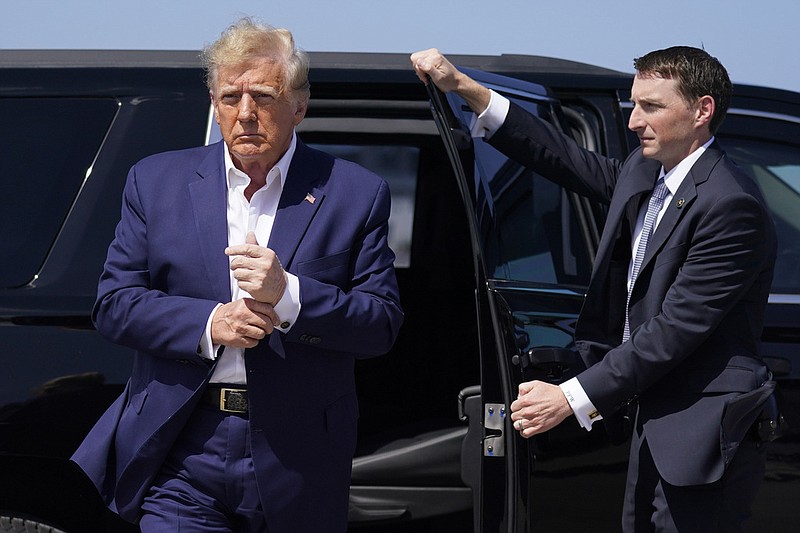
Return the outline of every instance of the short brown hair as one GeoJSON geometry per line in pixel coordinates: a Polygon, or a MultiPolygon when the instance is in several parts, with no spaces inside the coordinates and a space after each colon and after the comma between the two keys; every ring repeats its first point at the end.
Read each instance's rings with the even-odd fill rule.
{"type": "Polygon", "coordinates": [[[720,62],[702,49],[685,46],[677,46],[651,52],[642,57],[634,59],[634,66],[638,73],[645,76],[656,76],[666,79],[675,79],[678,83],[678,89],[686,103],[692,103],[702,96],[709,95],[715,100],[715,111],[709,125],[710,133],[715,134],[722,122],[729,108],[732,92],[732,85],[726,70],[720,62]]]}

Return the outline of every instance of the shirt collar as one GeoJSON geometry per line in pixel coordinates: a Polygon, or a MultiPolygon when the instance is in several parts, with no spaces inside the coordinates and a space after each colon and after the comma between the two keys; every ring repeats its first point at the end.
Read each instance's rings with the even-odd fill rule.
{"type": "Polygon", "coordinates": [[[661,168],[660,177],[663,177],[665,184],[672,195],[676,194],[678,189],[693,166],[706,150],[714,141],[716,137],[712,136],[706,143],[690,154],[671,170],[665,174],[663,164],[661,168]]]}
{"type": "MultiPolygon", "coordinates": [[[[282,191],[284,185],[290,164],[297,146],[297,139],[296,132],[293,132],[291,141],[288,149],[272,169],[268,172],[266,182],[264,188],[268,187],[276,177],[279,177],[282,191]]],[[[232,189],[238,186],[244,185],[246,187],[250,182],[250,177],[234,166],[227,144],[223,143],[224,147],[224,160],[226,180],[228,187],[232,189]]]]}

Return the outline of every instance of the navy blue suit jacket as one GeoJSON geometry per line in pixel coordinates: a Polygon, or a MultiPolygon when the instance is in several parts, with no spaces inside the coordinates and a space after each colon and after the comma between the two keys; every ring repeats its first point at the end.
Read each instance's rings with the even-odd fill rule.
{"type": "MultiPolygon", "coordinates": [[[[387,183],[361,167],[310,148],[299,142],[288,172],[269,243],[286,269],[299,277],[302,311],[289,333],[274,332],[246,354],[253,456],[262,504],[272,531],[346,530],[350,468],[355,446],[358,411],[354,379],[354,359],[388,352],[402,322],[391,249],[386,245],[390,204],[387,183]]],[[[214,365],[196,354],[212,308],[231,299],[227,235],[226,194],[222,143],[209,146],[155,155],[140,161],[131,169],[124,193],[122,214],[101,278],[93,317],[98,331],[108,339],[136,350],[131,378],[122,396],[106,412],[73,457],[93,481],[110,508],[129,521],[137,520],[143,497],[209,379],[214,365]]]]}
{"type": "Polygon", "coordinates": [[[575,333],[576,345],[588,368],[577,377],[595,406],[605,418],[637,398],[639,409],[636,430],[646,437],[659,472],[670,484],[682,486],[712,483],[720,478],[770,389],[761,386],[771,378],[759,355],[759,341],[774,268],[777,242],[771,216],[754,181],[724,154],[716,142],[698,159],[674,196],[651,239],[630,299],[629,317],[632,334],[629,342],[620,345],[624,323],[627,272],[631,257],[631,233],[640,205],[651,194],[662,164],[642,156],[641,148],[634,150],[623,163],[583,149],[544,122],[512,105],[505,123],[488,142],[509,156],[564,186],[609,206],[595,261],[592,276],[575,333]]]}

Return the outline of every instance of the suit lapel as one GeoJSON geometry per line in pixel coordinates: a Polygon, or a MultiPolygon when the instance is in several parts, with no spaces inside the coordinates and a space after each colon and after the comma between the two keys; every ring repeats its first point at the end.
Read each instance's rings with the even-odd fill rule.
{"type": "Polygon", "coordinates": [[[268,246],[276,253],[284,267],[288,268],[291,264],[298,246],[325,198],[325,194],[321,187],[330,175],[333,161],[318,157],[319,153],[307,147],[298,139],[295,153],[289,168],[280,199],[268,246]]]}
{"type": "Polygon", "coordinates": [[[219,302],[228,302],[231,298],[229,270],[229,261],[223,250],[228,246],[227,223],[227,195],[223,161],[222,142],[212,146],[196,170],[202,179],[192,182],[189,186],[190,196],[192,201],[195,227],[199,236],[200,252],[213,295],[219,302]]]}
{"type": "Polygon", "coordinates": [[[688,176],[684,180],[676,193],[672,198],[655,230],[651,236],[648,245],[640,270],[644,270],[663,247],[682,217],[683,213],[687,212],[697,195],[694,181],[688,176]]]}
{"type": "Polygon", "coordinates": [[[652,236],[651,236],[641,268],[643,270],[661,250],[683,216],[691,207],[697,196],[697,185],[709,179],[711,171],[723,154],[715,141],[694,164],[676,192],[673,196],[652,236]]]}

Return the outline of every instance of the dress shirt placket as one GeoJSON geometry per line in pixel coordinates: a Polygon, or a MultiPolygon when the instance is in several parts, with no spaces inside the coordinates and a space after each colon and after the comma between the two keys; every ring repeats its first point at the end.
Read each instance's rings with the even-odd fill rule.
{"type": "MultiPolygon", "coordinates": [[[[247,183],[243,183],[231,193],[236,195],[233,200],[236,204],[231,215],[236,220],[229,220],[229,241],[231,245],[244,243],[248,232],[254,232],[259,245],[267,247],[282,190],[280,172],[277,168],[272,170],[267,183],[262,189],[256,191],[249,202],[243,194],[247,183]]],[[[210,381],[237,384],[246,384],[246,372],[243,349],[228,347],[217,365],[210,381]]],[[[232,300],[236,300],[252,297],[249,293],[239,288],[238,283],[231,272],[230,277],[232,300]]]]}

